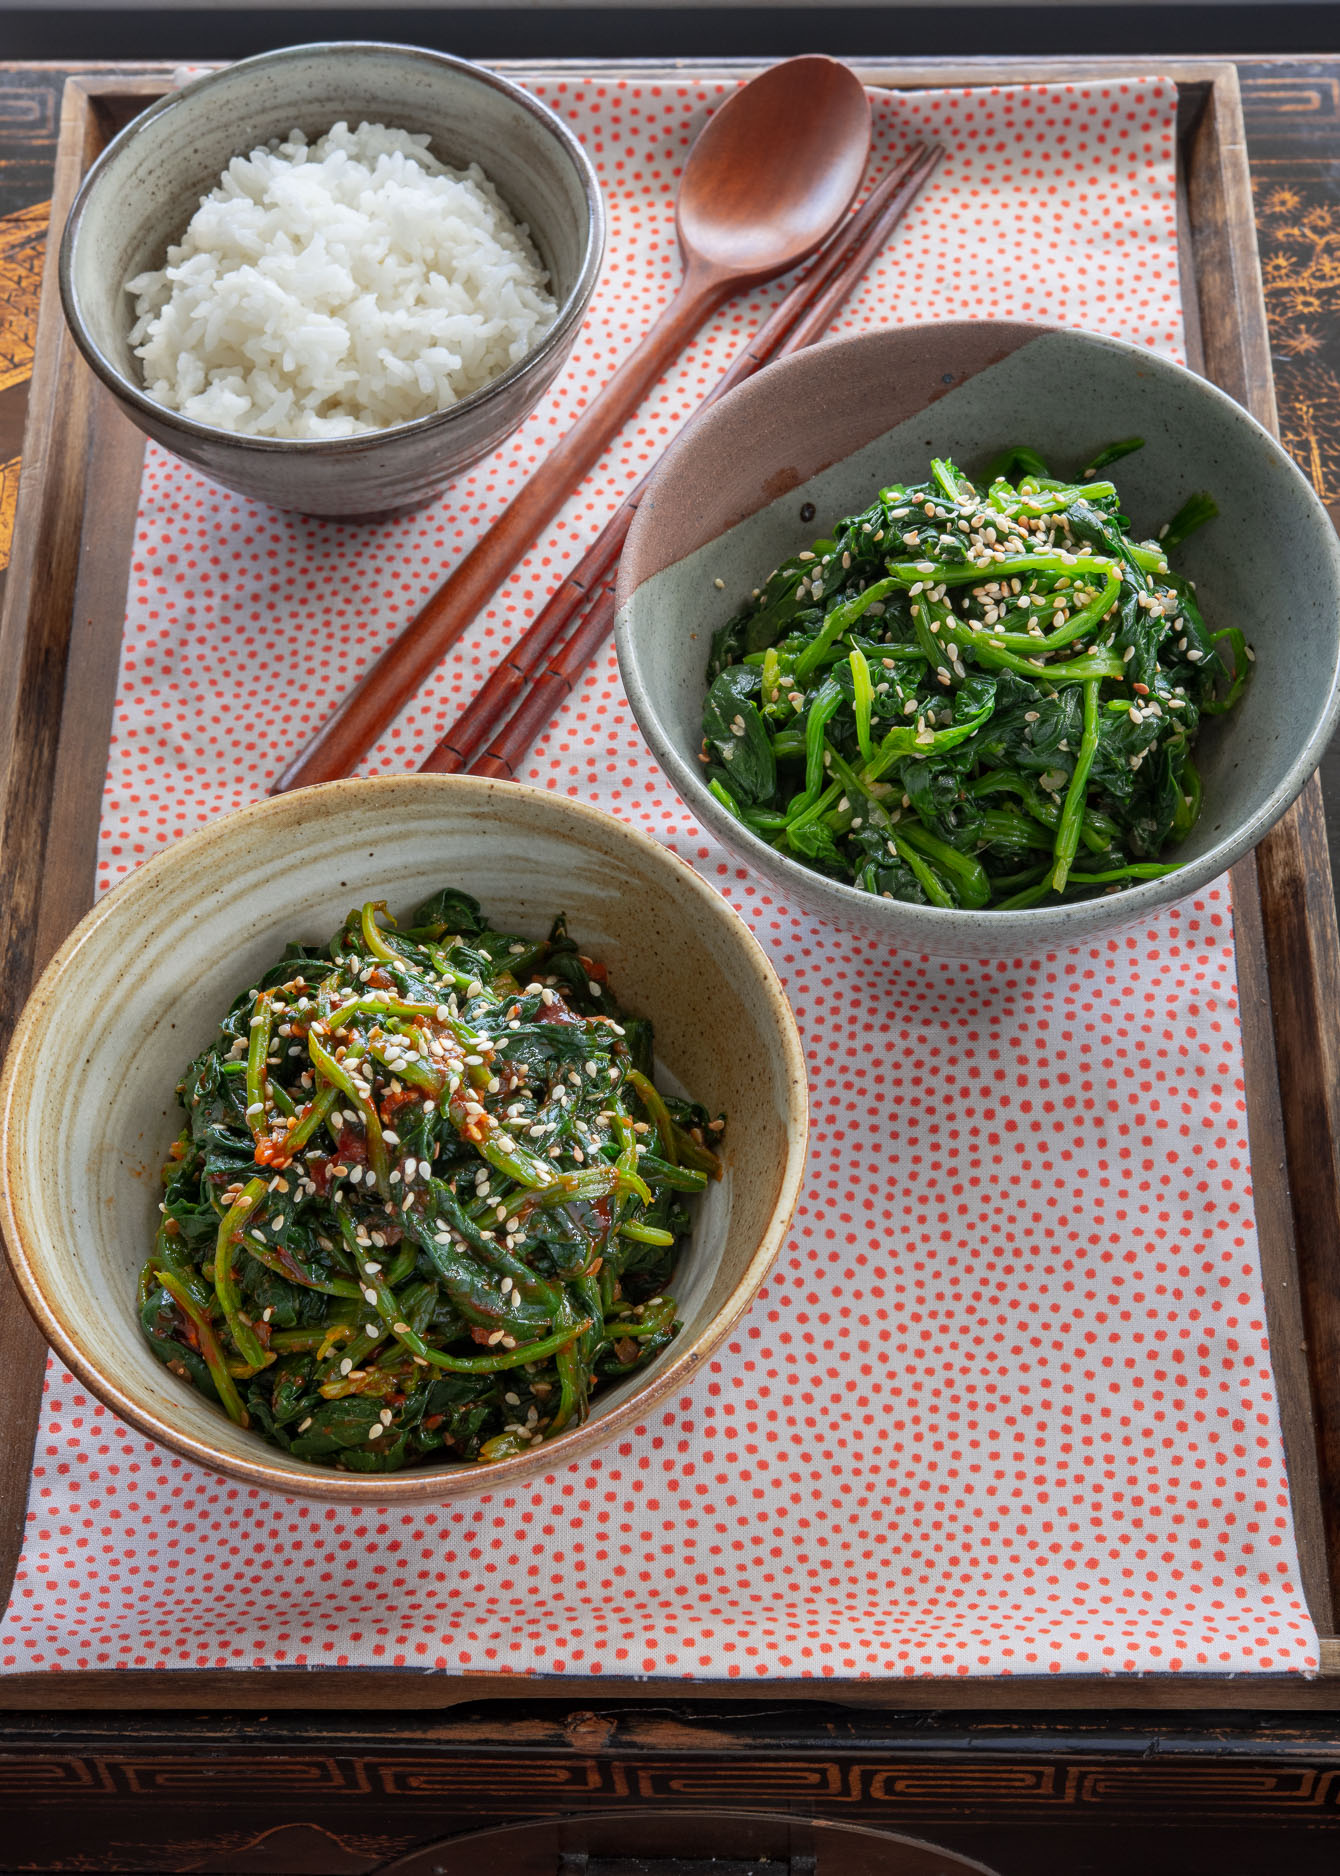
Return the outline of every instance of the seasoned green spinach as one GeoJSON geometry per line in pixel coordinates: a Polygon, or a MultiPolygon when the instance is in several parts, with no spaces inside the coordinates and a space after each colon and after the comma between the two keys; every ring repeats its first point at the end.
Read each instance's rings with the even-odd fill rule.
{"type": "Polygon", "coordinates": [[[1206,626],[1192,584],[1169,568],[1168,552],[1218,512],[1210,495],[1194,494],[1153,541],[1134,541],[1106,466],[1141,446],[1133,437],[1105,449],[1075,481],[1056,480],[1029,448],[1007,450],[975,485],[949,460],[933,460],[927,483],[885,487],[874,504],[775,569],[744,609],[713,636],[700,756],[710,791],[748,830],[784,854],[874,895],[944,907],[1017,909],[1108,894],[1177,869],[1163,854],[1196,824],[1202,793],[1193,754],[1200,719],[1232,709],[1249,677],[1252,655],[1238,629],[1206,626]]]}
{"type": "Polygon", "coordinates": [[[293,945],[232,1007],[177,1089],[187,1120],[165,1169],[159,1228],[139,1283],[139,1322],[157,1356],[244,1426],[305,1459],[359,1472],[386,1472],[443,1458],[487,1462],[526,1451],[582,1421],[594,1389],[646,1366],[676,1335],[676,1305],[666,1291],[689,1221],[684,1202],[718,1176],[723,1119],[655,1087],[650,1025],[621,1012],[599,965],[578,952],[561,916],[540,942],[490,929],[473,898],[448,888],[422,904],[402,931],[376,901],[352,913],[324,950],[293,945]]]}

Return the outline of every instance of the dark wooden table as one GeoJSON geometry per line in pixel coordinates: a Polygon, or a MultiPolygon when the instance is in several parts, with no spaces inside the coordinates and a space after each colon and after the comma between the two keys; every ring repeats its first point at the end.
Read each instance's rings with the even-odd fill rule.
{"type": "MultiPolygon", "coordinates": [[[[1340,1714],[1140,1712],[1137,1689],[1124,1689],[1122,1712],[939,1713],[916,1708],[901,1689],[897,1711],[815,1704],[703,1703],[656,1688],[642,1703],[491,1702],[434,1714],[0,1714],[0,1863],[4,1870],[87,1870],[362,1873],[389,1866],[432,1841],[514,1820],[628,1813],[650,1807],[796,1813],[925,1839],[1012,1876],[1102,1876],[1139,1867],[1145,1876],[1333,1873],[1340,1864],[1340,1714]]],[[[1340,525],[1340,59],[1245,63],[1242,79],[1282,433],[1340,525]]],[[[0,66],[0,570],[9,557],[63,69],[0,66]]],[[[589,1874],[692,1876],[710,1866],[678,1851],[643,1866],[592,1854],[589,1874]]],[[[1340,868],[1340,745],[1323,765],[1333,877],[1340,868]]],[[[514,1848],[480,1855],[501,1876],[521,1867],[514,1848]]],[[[440,1859],[429,1853],[414,1861],[415,1876],[428,1876],[440,1859]]],[[[765,1867],[734,1861],[730,1876],[765,1867]]],[[[791,1868],[815,1868],[799,1851],[791,1868]]]]}

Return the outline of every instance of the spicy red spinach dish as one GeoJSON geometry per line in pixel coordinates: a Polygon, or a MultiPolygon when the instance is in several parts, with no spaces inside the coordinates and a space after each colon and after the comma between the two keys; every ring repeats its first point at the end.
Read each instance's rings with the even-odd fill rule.
{"type": "Polygon", "coordinates": [[[1054,479],[1034,451],[1014,447],[992,464],[979,488],[949,461],[933,460],[927,483],[885,487],[874,504],[778,567],[713,640],[701,751],[711,793],[753,833],[782,853],[873,895],[942,907],[1019,909],[1098,896],[1177,869],[1164,850],[1189,834],[1199,815],[1202,790],[1193,755],[1199,722],[1236,704],[1252,660],[1239,629],[1207,626],[1191,583],[1169,567],[1171,551],[1218,511],[1208,494],[1194,495],[1152,541],[1133,540],[1115,484],[1099,472],[1142,444],[1132,438],[1105,449],[1074,482],[1054,479]]]}
{"type": "Polygon", "coordinates": [[[676,1305],[665,1291],[689,1223],[683,1201],[718,1176],[722,1120],[655,1087],[650,1024],[620,1012],[599,965],[579,953],[560,917],[542,942],[490,929],[467,894],[445,889],[421,905],[401,931],[377,901],[350,915],[326,949],[295,945],[236,1001],[177,1089],[187,1120],[168,1163],[157,1240],[139,1281],[139,1320],[155,1354],[243,1425],[303,1458],[359,1472],[386,1472],[441,1458],[488,1462],[525,1451],[583,1420],[593,1391],[645,1367],[676,1335],[676,1305]]]}

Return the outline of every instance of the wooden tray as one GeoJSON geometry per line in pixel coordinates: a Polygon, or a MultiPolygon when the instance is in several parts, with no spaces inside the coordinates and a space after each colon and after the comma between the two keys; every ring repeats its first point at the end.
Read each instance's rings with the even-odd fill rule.
{"type": "MultiPolygon", "coordinates": [[[[1326,1017],[1340,1010],[1340,952],[1318,784],[1314,778],[1289,816],[1232,872],[1249,1123],[1261,1257],[1304,1590],[1322,1639],[1323,1677],[1094,1677],[691,1684],[694,1698],[838,1699],[888,1707],[1330,1707],[1340,1699],[1340,1243],[1340,1045],[1326,1017]]],[[[119,414],[78,357],[60,315],[54,256],[71,199],[91,161],[129,119],[168,89],[169,67],[87,72],[66,84],[21,485],[0,639],[0,1029],[1,1050],[34,977],[92,901],[100,801],[106,765],[144,438],[119,414]]],[[[1179,87],[1179,221],[1189,359],[1273,431],[1277,426],[1236,71],[1231,63],[1130,61],[873,62],[857,69],[871,86],[912,88],[1102,78],[1142,71],[1171,76],[1179,87]]],[[[61,1672],[0,1680],[0,1705],[12,1707],[435,1707],[504,1694],[576,1699],[647,1691],[641,1682],[322,1668],[303,1670],[61,1672]]],[[[0,1592],[7,1596],[20,1547],[46,1349],[0,1265],[0,1406],[10,1461],[0,1484],[0,1592]]],[[[748,64],[602,64],[581,71],[659,79],[748,75],[748,64]]],[[[520,81],[573,74],[578,67],[555,63],[505,66],[520,81]]]]}

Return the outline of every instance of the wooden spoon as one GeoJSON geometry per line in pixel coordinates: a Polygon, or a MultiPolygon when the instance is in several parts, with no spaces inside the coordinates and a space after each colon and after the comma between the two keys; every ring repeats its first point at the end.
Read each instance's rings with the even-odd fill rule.
{"type": "Polygon", "coordinates": [[[850,206],[865,170],[870,144],[870,107],[865,89],[846,66],[822,56],[806,56],[773,66],[725,101],[708,122],[686,160],[675,216],[685,269],[678,295],[555,450],[276,781],[271,793],[346,776],[404,706],[534,541],[707,315],[739,288],[758,284],[793,267],[820,246],[850,206]]]}

